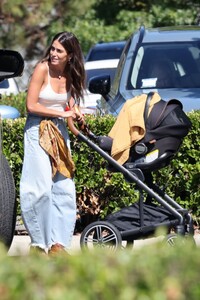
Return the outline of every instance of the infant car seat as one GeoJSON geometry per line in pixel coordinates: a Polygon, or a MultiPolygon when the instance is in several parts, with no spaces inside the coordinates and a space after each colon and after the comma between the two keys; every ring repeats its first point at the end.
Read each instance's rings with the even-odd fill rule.
{"type": "MultiPolygon", "coordinates": [[[[150,92],[147,96],[144,113],[144,118],[146,130],[146,133],[143,139],[142,139],[131,147],[129,158],[124,165],[127,169],[138,168],[144,171],[151,171],[162,168],[167,165],[178,150],[182,142],[182,140],[188,133],[191,127],[191,123],[188,117],[183,111],[181,102],[175,99],[170,100],[166,102],[162,98],[159,102],[155,103],[148,117],[149,105],[154,92],[150,92]]],[[[112,138],[105,136],[101,136],[97,138],[99,146],[104,150],[110,152],[112,147],[112,138]]]]}

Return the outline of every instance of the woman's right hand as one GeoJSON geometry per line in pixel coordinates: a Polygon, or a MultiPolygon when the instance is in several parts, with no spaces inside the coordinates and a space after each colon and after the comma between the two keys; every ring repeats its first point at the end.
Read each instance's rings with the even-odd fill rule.
{"type": "Polygon", "coordinates": [[[63,111],[62,113],[62,117],[64,118],[73,117],[71,118],[75,119],[77,118],[77,114],[73,111],[71,110],[67,110],[69,111],[63,111]]]}

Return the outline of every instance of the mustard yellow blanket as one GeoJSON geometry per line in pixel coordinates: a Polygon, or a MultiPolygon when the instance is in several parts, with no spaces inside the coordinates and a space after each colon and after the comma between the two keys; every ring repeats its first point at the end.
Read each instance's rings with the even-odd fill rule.
{"type": "MultiPolygon", "coordinates": [[[[142,94],[126,101],[120,112],[114,125],[108,135],[110,137],[113,139],[112,149],[111,154],[114,159],[121,165],[127,161],[129,157],[130,147],[143,138],[146,132],[145,127],[143,115],[147,96],[146,94],[142,94]]],[[[154,104],[161,99],[159,93],[154,93],[154,94],[150,102],[149,111],[150,112],[154,104]]]]}

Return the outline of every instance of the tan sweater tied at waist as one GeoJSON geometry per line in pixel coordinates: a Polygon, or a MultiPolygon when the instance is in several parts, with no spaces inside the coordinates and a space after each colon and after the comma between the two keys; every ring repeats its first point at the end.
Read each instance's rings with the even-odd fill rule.
{"type": "Polygon", "coordinates": [[[53,178],[58,170],[62,175],[63,175],[68,178],[73,178],[75,169],[75,166],[71,156],[70,150],[68,148],[63,137],[55,124],[50,120],[44,120],[40,122],[39,135],[39,141],[40,145],[49,155],[51,161],[52,167],[52,176],[53,178]]]}

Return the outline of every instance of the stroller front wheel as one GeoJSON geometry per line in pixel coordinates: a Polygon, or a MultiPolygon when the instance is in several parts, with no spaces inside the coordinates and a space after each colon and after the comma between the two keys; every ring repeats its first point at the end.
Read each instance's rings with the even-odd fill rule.
{"type": "Polygon", "coordinates": [[[97,221],[88,225],[83,231],[80,238],[80,243],[81,249],[86,249],[91,250],[95,248],[103,248],[108,249],[112,251],[115,251],[120,248],[122,244],[122,240],[121,235],[118,229],[113,225],[108,222],[104,221],[97,221]]]}
{"type": "Polygon", "coordinates": [[[174,247],[179,244],[182,246],[183,246],[189,241],[192,245],[196,246],[196,243],[194,237],[190,235],[186,234],[185,236],[181,236],[177,234],[171,233],[173,234],[168,234],[165,239],[165,243],[166,242],[168,246],[173,247],[174,247]]]}

